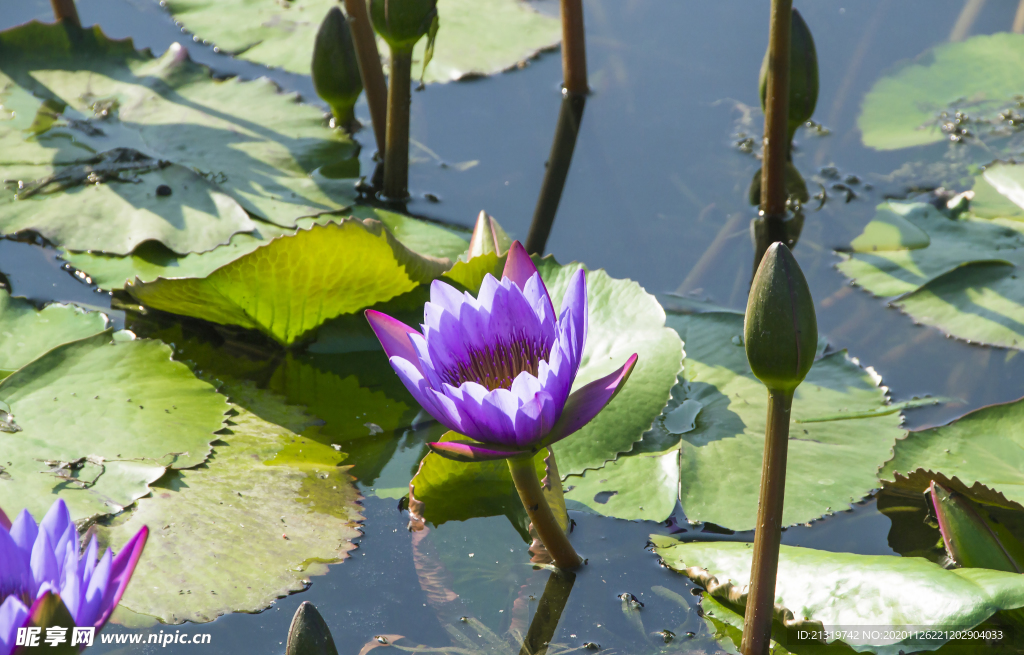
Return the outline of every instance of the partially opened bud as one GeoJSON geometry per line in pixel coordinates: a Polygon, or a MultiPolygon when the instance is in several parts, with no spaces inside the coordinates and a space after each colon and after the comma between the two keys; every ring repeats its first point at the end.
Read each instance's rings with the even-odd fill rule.
{"type": "Polygon", "coordinates": [[[772,391],[790,392],[800,384],[811,368],[817,345],[817,327],[813,301],[807,283],[795,258],[784,244],[776,242],[767,249],[754,276],[745,314],[744,335],[747,358],[754,375],[772,391]]]}
{"type": "MultiPolygon", "coordinates": [[[[793,8],[790,38],[790,66],[788,112],[788,137],[791,141],[797,129],[813,115],[818,95],[819,78],[816,51],[812,35],[808,27],[797,10],[793,8]]],[[[760,72],[760,95],[762,108],[765,108],[767,89],[768,55],[766,52],[760,72]]]]}
{"type": "Polygon", "coordinates": [[[330,107],[337,122],[346,128],[353,122],[353,108],[363,88],[354,45],[350,28],[346,19],[339,7],[334,6],[328,12],[318,31],[314,45],[311,71],[313,84],[317,93],[330,107]]]}
{"type": "Polygon", "coordinates": [[[436,4],[437,0],[370,0],[370,15],[374,28],[393,50],[402,51],[411,51],[416,42],[427,34],[437,14],[436,4]]]}
{"type": "Polygon", "coordinates": [[[981,568],[1020,573],[1024,573],[1024,547],[1005,526],[999,523],[964,495],[954,492],[932,481],[926,494],[930,501],[948,554],[951,560],[961,567],[972,568],[981,568]]]}
{"type": "Polygon", "coordinates": [[[482,210],[478,216],[465,258],[466,261],[475,257],[491,253],[502,254],[508,251],[513,241],[493,217],[482,210]]]}
{"type": "Polygon", "coordinates": [[[337,655],[337,650],[330,631],[323,618],[312,603],[306,601],[301,603],[294,616],[287,637],[286,655],[337,655]]]}

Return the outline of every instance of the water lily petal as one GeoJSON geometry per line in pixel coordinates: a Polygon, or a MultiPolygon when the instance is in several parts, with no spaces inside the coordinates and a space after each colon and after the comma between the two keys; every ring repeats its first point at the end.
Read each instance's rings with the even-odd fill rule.
{"type": "Polygon", "coordinates": [[[40,530],[31,553],[30,565],[35,587],[32,591],[33,597],[38,597],[44,583],[48,583],[59,590],[59,566],[46,530],[40,530]]]}
{"type": "Polygon", "coordinates": [[[39,525],[41,531],[46,532],[56,558],[58,571],[58,582],[62,576],[64,565],[64,554],[67,544],[73,540],[77,551],[77,530],[71,518],[70,512],[64,500],[59,498],[51,506],[39,525]]]}
{"type": "Polygon", "coordinates": [[[97,620],[104,610],[103,602],[108,589],[110,579],[113,557],[112,551],[108,548],[99,560],[88,584],[85,589],[76,621],[76,625],[87,627],[88,626],[101,627],[97,620]]]}
{"type": "MultiPolygon", "coordinates": [[[[464,395],[462,402],[458,404],[460,412],[471,419],[472,427],[467,420],[463,422],[464,429],[458,432],[484,443],[511,446],[516,445],[516,438],[514,418],[520,405],[518,399],[510,390],[499,388],[487,392],[479,401],[464,395]]],[[[454,390],[450,385],[445,386],[450,395],[454,390]]]]}
{"type": "Polygon", "coordinates": [[[454,416],[450,413],[452,408],[439,402],[437,394],[433,392],[422,371],[417,365],[401,357],[395,356],[389,360],[396,373],[407,389],[426,412],[450,429],[459,431],[461,425],[459,424],[457,411],[454,416]]]}
{"type": "Polygon", "coordinates": [[[639,357],[634,353],[620,369],[604,377],[587,384],[570,395],[559,419],[548,436],[543,440],[542,445],[550,445],[574,433],[588,423],[612,400],[627,380],[639,357]]]}
{"type": "Polygon", "coordinates": [[[97,563],[98,547],[97,537],[93,535],[81,559],[81,564],[83,584],[83,590],[87,588],[90,582],[97,563]]]}
{"type": "Polygon", "coordinates": [[[531,276],[537,273],[537,269],[529,255],[518,240],[512,243],[508,253],[505,266],[502,275],[503,278],[508,278],[523,290],[531,276]]]}
{"type": "Polygon", "coordinates": [[[65,548],[62,569],[62,577],[60,587],[60,596],[71,616],[76,617],[82,601],[82,582],[79,569],[78,551],[75,544],[67,543],[65,548]]]}
{"type": "Polygon", "coordinates": [[[558,325],[552,302],[539,272],[531,276],[523,289],[524,295],[532,307],[542,326],[546,344],[554,341],[558,325]]]}
{"type": "Polygon", "coordinates": [[[578,368],[587,336],[588,326],[588,305],[586,287],[586,279],[584,270],[580,269],[571,278],[562,302],[562,309],[559,322],[561,333],[569,337],[571,346],[570,352],[576,365],[574,368],[578,368]]]}
{"type": "Polygon", "coordinates": [[[17,630],[25,625],[30,613],[28,608],[15,596],[8,596],[0,607],[0,655],[10,655],[15,646],[17,630]]]}
{"type": "Polygon", "coordinates": [[[9,531],[12,524],[10,520],[0,507],[0,528],[9,531]]]}
{"type": "Polygon", "coordinates": [[[148,537],[148,527],[143,526],[125,545],[113,560],[110,570],[110,576],[103,602],[102,611],[95,624],[98,630],[104,625],[119,602],[125,591],[144,548],[148,537]]]}
{"type": "Polygon", "coordinates": [[[462,292],[451,285],[439,279],[436,279],[431,282],[430,291],[430,302],[443,310],[447,311],[455,316],[459,316],[463,306],[478,306],[480,302],[470,294],[462,292]]]}
{"type": "Polygon", "coordinates": [[[440,456],[460,462],[478,462],[532,456],[533,452],[529,450],[525,451],[505,448],[499,446],[462,441],[428,442],[428,447],[440,456]]]}
{"type": "Polygon", "coordinates": [[[26,593],[32,593],[34,585],[29,568],[30,561],[11,536],[7,530],[0,529],[0,598],[13,594],[18,595],[26,593]]]}
{"type": "Polygon", "coordinates": [[[30,560],[33,547],[38,534],[38,526],[27,510],[23,510],[15,520],[10,530],[10,535],[24,555],[26,560],[30,560]]]}
{"type": "Polygon", "coordinates": [[[419,359],[415,349],[410,341],[409,334],[419,334],[416,330],[393,318],[380,312],[368,309],[364,313],[371,327],[378,338],[385,352],[389,358],[398,357],[410,362],[414,366],[419,368],[419,359]]]}
{"type": "Polygon", "coordinates": [[[515,422],[516,444],[521,448],[528,448],[548,435],[555,422],[555,408],[551,394],[545,391],[540,391],[529,400],[521,405],[516,413],[515,422]]]}

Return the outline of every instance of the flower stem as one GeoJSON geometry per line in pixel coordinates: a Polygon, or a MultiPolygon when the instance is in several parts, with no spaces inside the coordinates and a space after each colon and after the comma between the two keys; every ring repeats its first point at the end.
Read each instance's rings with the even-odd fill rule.
{"type": "Polygon", "coordinates": [[[358,64],[370,112],[378,152],[384,154],[386,145],[387,86],[381,65],[375,35],[371,25],[365,0],[345,0],[345,7],[347,12],[358,64]]]}
{"type": "Polygon", "coordinates": [[[745,655],[766,655],[769,651],[782,523],[789,431],[793,392],[774,391],[769,388],[767,421],[760,492],[754,542],[751,576],[745,611],[744,625],[740,650],[745,655]]]}
{"type": "Polygon", "coordinates": [[[582,95],[588,93],[584,21],[582,0],[561,0],[560,8],[563,38],[562,50],[564,87],[569,94],[582,95]]]}
{"type": "Polygon", "coordinates": [[[765,216],[783,217],[786,211],[787,193],[785,182],[785,169],[789,150],[788,129],[788,115],[791,25],[792,19],[792,0],[772,0],[770,20],[770,33],[767,84],[765,103],[765,132],[763,142],[763,154],[761,200],[761,210],[765,216]]]}
{"type": "MultiPolygon", "coordinates": [[[[566,534],[559,525],[545,498],[532,458],[507,459],[514,483],[533,526],[541,540],[558,567],[571,570],[579,567],[582,561],[571,545],[566,534]]],[[[552,484],[561,484],[559,480],[552,484]]]]}
{"type": "Polygon", "coordinates": [[[411,85],[412,49],[401,51],[392,49],[390,63],[390,77],[388,91],[386,148],[384,167],[384,195],[391,200],[405,200],[408,195],[408,158],[411,85]]]}
{"type": "Polygon", "coordinates": [[[51,0],[52,7],[56,20],[72,23],[77,27],[81,26],[79,16],[75,5],[74,0],[51,0]]]}

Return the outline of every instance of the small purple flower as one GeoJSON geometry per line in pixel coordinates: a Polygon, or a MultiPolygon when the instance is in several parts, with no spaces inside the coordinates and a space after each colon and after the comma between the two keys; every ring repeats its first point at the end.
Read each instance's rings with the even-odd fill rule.
{"type": "Polygon", "coordinates": [[[424,409],[445,426],[478,442],[450,441],[428,444],[438,454],[461,461],[481,461],[530,455],[582,428],[610,402],[629,376],[638,358],[634,353],[619,370],[569,394],[581,362],[587,332],[588,310],[584,271],[575,272],[564,297],[561,315],[557,319],[548,292],[533,262],[519,242],[512,243],[501,280],[486,274],[477,298],[436,279],[431,286],[431,300],[425,306],[422,333],[378,311],[366,310],[366,315],[400,379],[424,409]]]}
{"type": "Polygon", "coordinates": [[[110,548],[98,559],[98,542],[94,536],[82,555],[77,529],[63,500],[58,498],[39,525],[25,509],[12,524],[0,510],[0,655],[9,655],[14,649],[18,628],[33,624],[33,618],[43,602],[53,595],[58,596],[77,626],[102,628],[122,597],[147,540],[148,530],[145,526],[130,540],[115,558],[110,548]]]}

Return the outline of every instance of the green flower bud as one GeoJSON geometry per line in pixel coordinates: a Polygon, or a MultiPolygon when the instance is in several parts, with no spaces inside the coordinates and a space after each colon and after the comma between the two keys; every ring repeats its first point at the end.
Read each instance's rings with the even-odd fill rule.
{"type": "Polygon", "coordinates": [[[287,637],[286,655],[339,655],[329,629],[324,620],[313,604],[308,601],[303,601],[297,610],[293,618],[287,637]]]}
{"type": "MultiPolygon", "coordinates": [[[[797,129],[813,115],[818,95],[819,80],[816,50],[811,32],[798,11],[793,8],[792,15],[790,42],[790,67],[788,113],[788,136],[791,141],[797,129]]],[[[768,53],[765,54],[760,73],[760,97],[763,110],[766,102],[767,88],[768,53]]]]}
{"type": "Polygon", "coordinates": [[[747,304],[744,326],[744,336],[747,358],[752,371],[771,391],[792,392],[804,379],[811,367],[817,348],[817,328],[813,299],[801,269],[789,249],[783,243],[777,242],[768,247],[754,276],[747,304]]]}
{"type": "Polygon", "coordinates": [[[949,558],[961,567],[990,569],[1018,573],[1024,572],[1024,547],[1005,526],[988,516],[986,512],[965,496],[950,490],[932,481],[926,495],[931,503],[949,558]]]}
{"type": "Polygon", "coordinates": [[[465,262],[474,257],[495,253],[499,256],[509,251],[512,240],[494,218],[481,209],[474,229],[467,252],[464,256],[465,262]]]}
{"type": "Polygon", "coordinates": [[[312,61],[312,79],[316,92],[330,107],[338,123],[347,127],[353,121],[353,108],[363,88],[354,45],[350,28],[346,19],[339,7],[334,6],[328,12],[319,29],[315,40],[312,61]]]}
{"type": "Polygon", "coordinates": [[[437,15],[436,0],[370,0],[370,15],[374,28],[394,51],[411,51],[416,42],[428,33],[437,15]]]}

